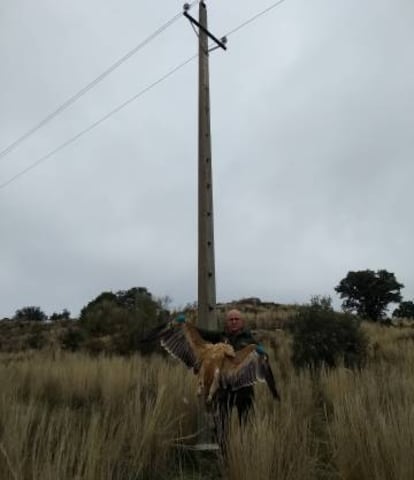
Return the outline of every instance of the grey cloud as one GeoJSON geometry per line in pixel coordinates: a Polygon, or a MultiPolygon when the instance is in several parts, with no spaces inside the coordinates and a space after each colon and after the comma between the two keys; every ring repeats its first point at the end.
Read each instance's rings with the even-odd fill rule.
{"type": "MultiPolygon", "coordinates": [[[[211,81],[217,284],[219,302],[252,295],[281,302],[306,302],[312,294],[334,294],[334,287],[350,269],[387,268],[405,285],[404,297],[414,298],[411,207],[412,203],[414,92],[413,36],[414,5],[409,0],[350,2],[288,0],[272,12],[229,38],[229,51],[211,54],[211,81]]],[[[67,307],[75,313],[101,290],[146,286],[156,295],[170,295],[177,306],[196,299],[196,232],[197,78],[195,61],[83,138],[0,192],[0,255],[1,317],[27,304],[39,304],[49,312],[67,307]]],[[[99,4],[76,1],[66,6],[45,0],[35,7],[24,0],[2,7],[0,33],[3,74],[0,83],[0,146],[5,146],[182,8],[178,1],[161,9],[132,2],[99,4]]],[[[196,51],[196,39],[189,25],[181,21],[66,112],[0,162],[1,182],[110,110],[196,51]]],[[[237,5],[209,1],[210,28],[221,35],[270,3],[242,1],[237,5]]]]}

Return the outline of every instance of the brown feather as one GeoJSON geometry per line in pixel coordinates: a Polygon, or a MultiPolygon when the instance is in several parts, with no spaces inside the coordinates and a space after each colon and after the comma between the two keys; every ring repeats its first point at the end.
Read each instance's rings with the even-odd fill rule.
{"type": "Polygon", "coordinates": [[[256,352],[256,345],[248,345],[248,346],[237,352],[235,358],[226,358],[223,365],[221,380],[222,386],[234,390],[253,385],[257,382],[266,382],[274,397],[279,398],[274,379],[268,360],[267,355],[260,354],[256,352]]]}
{"type": "Polygon", "coordinates": [[[190,324],[175,324],[173,325],[169,325],[160,336],[161,340],[161,346],[174,357],[179,359],[185,363],[190,368],[194,368],[200,363],[202,352],[204,351],[206,343],[201,337],[195,327],[190,324]]]}
{"type": "Polygon", "coordinates": [[[258,381],[266,382],[274,397],[278,398],[274,378],[269,364],[267,355],[257,353],[255,344],[251,344],[236,352],[230,344],[224,343],[211,344],[203,340],[196,327],[189,323],[171,323],[158,330],[157,334],[161,341],[161,346],[174,357],[182,361],[198,375],[199,393],[204,395],[207,403],[211,402],[218,388],[228,388],[235,390],[252,385],[258,381]]]}

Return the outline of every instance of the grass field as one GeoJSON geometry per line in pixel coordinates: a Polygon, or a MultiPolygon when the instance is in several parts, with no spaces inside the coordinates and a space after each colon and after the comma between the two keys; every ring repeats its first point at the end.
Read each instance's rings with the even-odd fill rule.
{"type": "Polygon", "coordinates": [[[56,352],[0,355],[0,480],[73,480],[192,479],[225,478],[231,480],[269,479],[292,480],[334,479],[349,480],[413,480],[414,473],[414,337],[412,328],[385,328],[365,324],[370,340],[369,362],[362,371],[353,371],[340,367],[316,376],[307,370],[296,372],[290,364],[290,337],[281,330],[268,345],[283,401],[275,404],[264,385],[256,386],[256,414],[242,432],[233,418],[227,460],[210,453],[208,457],[192,454],[178,445],[195,443],[197,428],[197,406],[195,380],[181,364],[160,357],[94,358],[85,355],[56,352]]]}

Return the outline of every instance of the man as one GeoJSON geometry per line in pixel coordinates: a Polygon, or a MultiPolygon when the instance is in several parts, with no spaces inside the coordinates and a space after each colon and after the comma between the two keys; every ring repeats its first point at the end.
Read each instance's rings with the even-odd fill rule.
{"type": "MultiPolygon", "coordinates": [[[[240,423],[244,423],[253,406],[254,394],[253,386],[248,386],[235,391],[227,389],[221,389],[217,392],[215,400],[216,404],[215,427],[219,442],[222,443],[226,436],[227,424],[233,407],[236,407],[240,423]]],[[[235,351],[240,350],[250,344],[257,343],[249,330],[245,328],[245,322],[240,311],[236,309],[232,309],[227,313],[224,331],[211,331],[202,329],[198,329],[203,339],[211,343],[226,342],[231,344],[235,351]]]]}
{"type": "MultiPolygon", "coordinates": [[[[156,339],[161,341],[161,345],[172,355],[177,357],[189,367],[193,368],[195,373],[200,366],[196,346],[192,346],[191,333],[196,329],[204,340],[209,343],[216,343],[225,342],[231,345],[236,352],[252,344],[256,344],[250,352],[255,352],[259,355],[250,359],[245,365],[258,369],[253,379],[265,380],[274,398],[279,399],[272,371],[269,365],[267,356],[262,345],[258,344],[250,332],[245,327],[244,320],[240,311],[234,309],[227,313],[224,331],[212,331],[186,325],[185,315],[179,315],[176,319],[161,325],[152,330],[141,342],[146,343],[156,339]]],[[[253,406],[254,393],[253,386],[246,386],[233,391],[231,386],[225,387],[221,384],[213,396],[213,414],[215,430],[217,439],[224,453],[226,449],[226,441],[228,429],[228,421],[233,407],[237,408],[240,425],[244,423],[253,406]]]]}

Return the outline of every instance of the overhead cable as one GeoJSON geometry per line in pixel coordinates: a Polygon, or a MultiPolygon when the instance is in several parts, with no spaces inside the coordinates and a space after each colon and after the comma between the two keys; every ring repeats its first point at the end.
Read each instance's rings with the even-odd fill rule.
{"type": "Polygon", "coordinates": [[[0,185],[1,190],[16,180],[20,177],[36,167],[58,152],[74,142],[81,137],[92,130],[112,116],[162,82],[182,68],[196,58],[198,55],[197,53],[175,67],[157,80],[146,87],[135,95],[124,102],[104,116],[99,119],[80,132],[61,144],[56,148],[40,158],[36,161],[28,166],[0,185]]]}
{"type": "MultiPolygon", "coordinates": [[[[123,56],[116,61],[93,80],[69,98],[31,128],[1,151],[0,152],[0,159],[8,154],[28,138],[73,104],[81,97],[93,88],[120,66],[148,44],[180,18],[183,16],[181,12],[165,23],[123,56]]],[[[199,3],[195,0],[190,5],[190,7],[197,3],[199,3]]]]}
{"type": "MultiPolygon", "coordinates": [[[[74,142],[81,137],[95,128],[116,113],[168,78],[193,60],[198,57],[197,53],[175,67],[157,80],[149,85],[145,88],[108,113],[68,140],[61,144],[56,148],[40,158],[36,161],[10,178],[0,185],[1,190],[16,180],[48,159],[55,154],[74,142]]],[[[279,1],[255,15],[230,31],[227,35],[228,36],[240,30],[258,18],[262,16],[285,1],[286,0],[279,0],[279,1]]]]}
{"type": "Polygon", "coordinates": [[[227,37],[242,29],[243,28],[269,12],[273,9],[285,2],[287,0],[278,0],[278,1],[268,7],[262,11],[256,14],[241,24],[234,28],[225,35],[227,37]]]}

